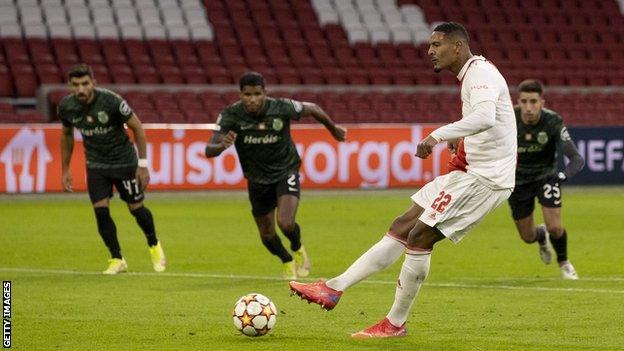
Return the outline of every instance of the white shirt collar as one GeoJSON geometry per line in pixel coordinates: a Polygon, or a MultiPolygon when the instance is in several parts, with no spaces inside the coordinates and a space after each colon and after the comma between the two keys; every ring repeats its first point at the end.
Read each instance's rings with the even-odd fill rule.
{"type": "Polygon", "coordinates": [[[460,82],[464,77],[468,69],[472,63],[473,62],[476,60],[485,60],[485,58],[483,56],[479,55],[475,55],[468,59],[458,74],[457,77],[457,78],[460,82]]]}

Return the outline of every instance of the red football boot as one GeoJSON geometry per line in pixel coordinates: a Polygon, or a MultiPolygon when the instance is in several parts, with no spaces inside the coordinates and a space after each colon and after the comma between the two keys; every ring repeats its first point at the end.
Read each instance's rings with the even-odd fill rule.
{"type": "Polygon", "coordinates": [[[289,284],[291,290],[305,300],[321,305],[321,307],[327,310],[333,309],[339,301],[340,298],[343,292],[341,291],[335,290],[327,286],[324,281],[320,280],[316,282],[307,284],[291,281],[289,284]]]}
{"type": "Polygon", "coordinates": [[[383,319],[383,320],[372,326],[356,333],[350,335],[354,338],[380,338],[399,337],[406,336],[407,334],[405,326],[405,322],[401,327],[397,327],[390,323],[387,317],[383,319]]]}

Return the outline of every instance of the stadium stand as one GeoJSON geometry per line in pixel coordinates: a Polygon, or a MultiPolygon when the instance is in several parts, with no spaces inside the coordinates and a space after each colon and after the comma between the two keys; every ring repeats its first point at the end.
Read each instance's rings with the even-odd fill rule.
{"type": "MultiPolygon", "coordinates": [[[[465,23],[471,32],[473,52],[483,54],[500,68],[511,86],[528,77],[539,78],[556,93],[547,93],[548,104],[568,118],[568,124],[591,124],[599,114],[602,124],[622,124],[624,73],[619,67],[624,60],[624,20],[617,1],[581,0],[526,1],[474,0],[319,0],[302,1],[268,0],[207,0],[203,1],[153,0],[4,0],[0,4],[0,97],[13,98],[34,97],[39,86],[50,84],[62,84],[65,72],[76,63],[85,62],[93,66],[99,84],[139,85],[127,91],[127,98],[144,120],[163,122],[213,122],[216,111],[236,99],[229,92],[195,89],[195,85],[233,85],[241,73],[250,69],[261,72],[280,96],[304,97],[318,102],[341,122],[420,122],[453,120],[459,113],[456,98],[456,79],[450,75],[433,73],[426,57],[427,41],[432,25],[439,21],[454,20],[465,23]],[[142,85],[193,85],[194,89],[168,94],[142,89],[142,85]],[[331,89],[335,85],[368,86],[367,91],[345,92],[349,88],[331,89]],[[409,88],[426,86],[449,88],[440,90],[418,91],[409,88]],[[598,107],[596,101],[612,102],[598,107]],[[400,89],[384,90],[388,85],[400,89]]],[[[31,110],[24,116],[2,109],[0,121],[41,120],[51,117],[31,110]]],[[[49,95],[52,112],[62,93],[51,91],[49,95]]]]}

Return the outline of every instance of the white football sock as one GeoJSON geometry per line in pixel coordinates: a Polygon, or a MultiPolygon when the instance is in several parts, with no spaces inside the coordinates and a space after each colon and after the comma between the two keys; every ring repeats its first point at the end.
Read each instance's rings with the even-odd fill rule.
{"type": "Polygon", "coordinates": [[[395,262],[405,251],[405,246],[400,242],[386,235],[377,243],[361,256],[342,274],[326,282],[327,286],[333,289],[343,291],[353,285],[373,274],[382,270],[395,262]]]}
{"type": "Polygon", "coordinates": [[[421,252],[409,250],[405,255],[405,259],[402,267],[396,289],[394,302],[390,311],[387,316],[390,322],[396,326],[401,326],[406,322],[409,311],[419,291],[421,285],[427,276],[429,270],[430,262],[431,252],[421,252]]]}

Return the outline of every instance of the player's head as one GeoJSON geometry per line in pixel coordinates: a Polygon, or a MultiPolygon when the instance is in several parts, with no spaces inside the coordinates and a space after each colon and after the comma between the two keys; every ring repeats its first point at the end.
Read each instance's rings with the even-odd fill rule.
{"type": "Polygon", "coordinates": [[[434,66],[434,71],[439,72],[444,69],[455,70],[459,71],[463,65],[462,58],[466,57],[466,54],[470,55],[469,42],[469,36],[463,25],[453,22],[446,22],[436,26],[433,31],[429,40],[429,48],[428,53],[434,66]]]}
{"type": "Polygon", "coordinates": [[[256,72],[247,72],[241,76],[239,80],[240,94],[240,99],[246,111],[251,114],[256,114],[260,112],[264,104],[266,98],[265,83],[263,76],[256,72]]]}
{"type": "Polygon", "coordinates": [[[72,93],[80,102],[85,103],[89,102],[92,99],[95,86],[95,79],[91,67],[85,64],[79,64],[71,69],[68,74],[68,79],[70,87],[72,93]]]}
{"type": "Polygon", "coordinates": [[[542,96],[543,92],[543,85],[539,80],[529,79],[520,83],[517,88],[519,96],[518,97],[518,101],[521,111],[521,117],[524,122],[530,124],[534,124],[538,122],[540,117],[541,111],[544,105],[545,101],[542,96]]]}

